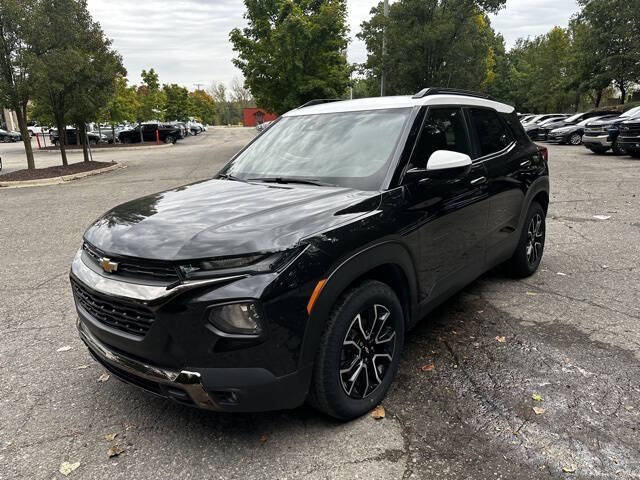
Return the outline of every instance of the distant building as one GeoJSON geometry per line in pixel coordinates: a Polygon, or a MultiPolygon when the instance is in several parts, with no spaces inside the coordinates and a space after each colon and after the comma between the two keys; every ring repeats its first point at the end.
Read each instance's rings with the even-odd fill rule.
{"type": "Polygon", "coordinates": [[[258,108],[243,108],[243,125],[246,127],[253,127],[264,122],[273,121],[278,117],[275,114],[269,113],[262,109],[258,108]]]}
{"type": "Polygon", "coordinates": [[[0,115],[1,113],[0,122],[0,126],[10,131],[18,131],[19,129],[16,114],[12,111],[5,108],[0,108],[0,115]]]}

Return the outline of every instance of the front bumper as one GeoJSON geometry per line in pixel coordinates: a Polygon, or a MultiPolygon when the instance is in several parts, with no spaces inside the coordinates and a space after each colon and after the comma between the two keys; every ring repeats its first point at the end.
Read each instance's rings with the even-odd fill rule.
{"type": "Polygon", "coordinates": [[[88,304],[76,298],[78,333],[94,358],[116,377],[154,394],[187,405],[217,411],[240,412],[264,411],[294,408],[304,403],[311,379],[312,365],[301,361],[301,346],[308,318],[305,302],[292,302],[290,289],[283,295],[275,274],[247,276],[194,284],[186,282],[177,287],[168,288],[156,285],[140,285],[96,272],[83,261],[83,254],[79,252],[72,265],[71,278],[74,285],[78,284],[97,299],[146,308],[155,318],[146,332],[139,334],[121,330],[99,318],[101,305],[88,304]],[[240,298],[260,299],[266,315],[265,334],[263,338],[252,340],[223,338],[209,327],[207,309],[214,304],[240,298]],[[267,286],[275,295],[263,295],[267,286]]]}
{"type": "Polygon", "coordinates": [[[546,137],[546,140],[550,142],[565,143],[567,143],[569,138],[569,134],[565,133],[555,133],[549,132],[546,137]]]}
{"type": "Polygon", "coordinates": [[[585,134],[583,137],[583,144],[587,147],[591,146],[606,147],[612,147],[612,141],[610,136],[606,134],[596,136],[592,136],[585,134]]]}
{"type": "Polygon", "coordinates": [[[618,139],[618,144],[622,149],[632,151],[640,151],[640,136],[620,136],[618,139]]]}

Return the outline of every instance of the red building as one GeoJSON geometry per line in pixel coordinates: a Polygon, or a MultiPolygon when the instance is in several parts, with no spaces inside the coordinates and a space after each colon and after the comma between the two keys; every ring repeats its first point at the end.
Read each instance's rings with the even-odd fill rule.
{"type": "Polygon", "coordinates": [[[253,127],[261,123],[275,120],[277,117],[275,114],[269,113],[262,109],[258,108],[243,108],[243,125],[246,127],[253,127]]]}

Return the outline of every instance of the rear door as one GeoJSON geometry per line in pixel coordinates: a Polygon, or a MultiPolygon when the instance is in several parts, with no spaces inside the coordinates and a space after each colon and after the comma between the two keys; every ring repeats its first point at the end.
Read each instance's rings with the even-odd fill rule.
{"type": "Polygon", "coordinates": [[[467,110],[474,142],[476,160],[485,166],[488,180],[488,192],[490,196],[490,211],[488,219],[487,264],[490,267],[510,257],[517,242],[517,232],[526,191],[526,176],[530,169],[533,157],[537,152],[535,145],[527,138],[525,133],[514,124],[510,126],[504,117],[493,109],[474,107],[467,110]]]}

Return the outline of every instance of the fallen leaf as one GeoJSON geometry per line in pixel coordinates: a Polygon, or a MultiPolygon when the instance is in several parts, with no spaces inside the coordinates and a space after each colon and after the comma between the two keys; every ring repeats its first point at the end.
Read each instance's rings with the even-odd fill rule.
{"type": "Polygon", "coordinates": [[[628,406],[625,406],[625,408],[627,411],[631,411],[635,408],[634,407],[630,405],[626,405],[628,406]]]}
{"type": "Polygon", "coordinates": [[[89,367],[89,365],[79,365],[81,366],[77,366],[76,369],[85,369],[89,367]]]}
{"type": "Polygon", "coordinates": [[[454,335],[457,335],[457,331],[453,330],[450,332],[454,335]]]}
{"type": "Polygon", "coordinates": [[[385,417],[385,410],[383,406],[379,405],[373,409],[371,413],[372,418],[376,420],[384,419],[385,417]]]}
{"type": "Polygon", "coordinates": [[[484,312],[484,310],[478,310],[477,313],[480,314],[484,312]]]}
{"type": "Polygon", "coordinates": [[[66,461],[61,463],[59,470],[62,475],[67,476],[74,471],[80,466],[80,462],[71,463],[66,461]]]}
{"type": "Polygon", "coordinates": [[[505,336],[496,336],[495,338],[497,342],[501,343],[505,343],[506,341],[506,340],[505,336]]]}
{"type": "Polygon", "coordinates": [[[434,363],[430,363],[422,366],[421,369],[424,372],[428,372],[433,371],[435,370],[435,366],[434,363]]]}
{"type": "Polygon", "coordinates": [[[99,382],[103,382],[103,383],[107,381],[110,377],[110,375],[106,373],[102,373],[98,379],[97,381],[99,382]]]}
{"type": "Polygon", "coordinates": [[[565,473],[573,473],[575,472],[577,467],[575,466],[577,465],[573,464],[571,465],[562,467],[562,471],[565,473]]]}
{"type": "Polygon", "coordinates": [[[108,449],[107,454],[109,458],[113,457],[118,456],[126,450],[118,445],[114,445],[108,449]]]}
{"type": "Polygon", "coordinates": [[[67,345],[68,346],[64,346],[57,349],[57,352],[65,352],[71,350],[72,347],[67,345]]]}
{"type": "Polygon", "coordinates": [[[534,406],[532,408],[536,415],[540,415],[546,412],[544,408],[534,406]]]}
{"type": "Polygon", "coordinates": [[[611,216],[607,215],[595,215],[592,217],[598,220],[607,220],[611,218],[611,216]]]}
{"type": "Polygon", "coordinates": [[[527,293],[525,294],[531,296],[535,296],[538,294],[535,292],[528,291],[524,293],[527,293]]]}
{"type": "Polygon", "coordinates": [[[263,434],[260,439],[260,440],[263,445],[267,442],[267,438],[266,435],[263,434]]]}
{"type": "Polygon", "coordinates": [[[557,272],[557,275],[562,276],[567,276],[567,274],[562,272],[557,272]]]}
{"type": "Polygon", "coordinates": [[[536,392],[535,391],[532,395],[532,399],[535,401],[540,402],[542,401],[542,397],[536,392]]]}
{"type": "Polygon", "coordinates": [[[119,433],[115,432],[113,433],[112,433],[104,435],[105,440],[109,442],[113,441],[117,436],[118,434],[119,433]]]}

